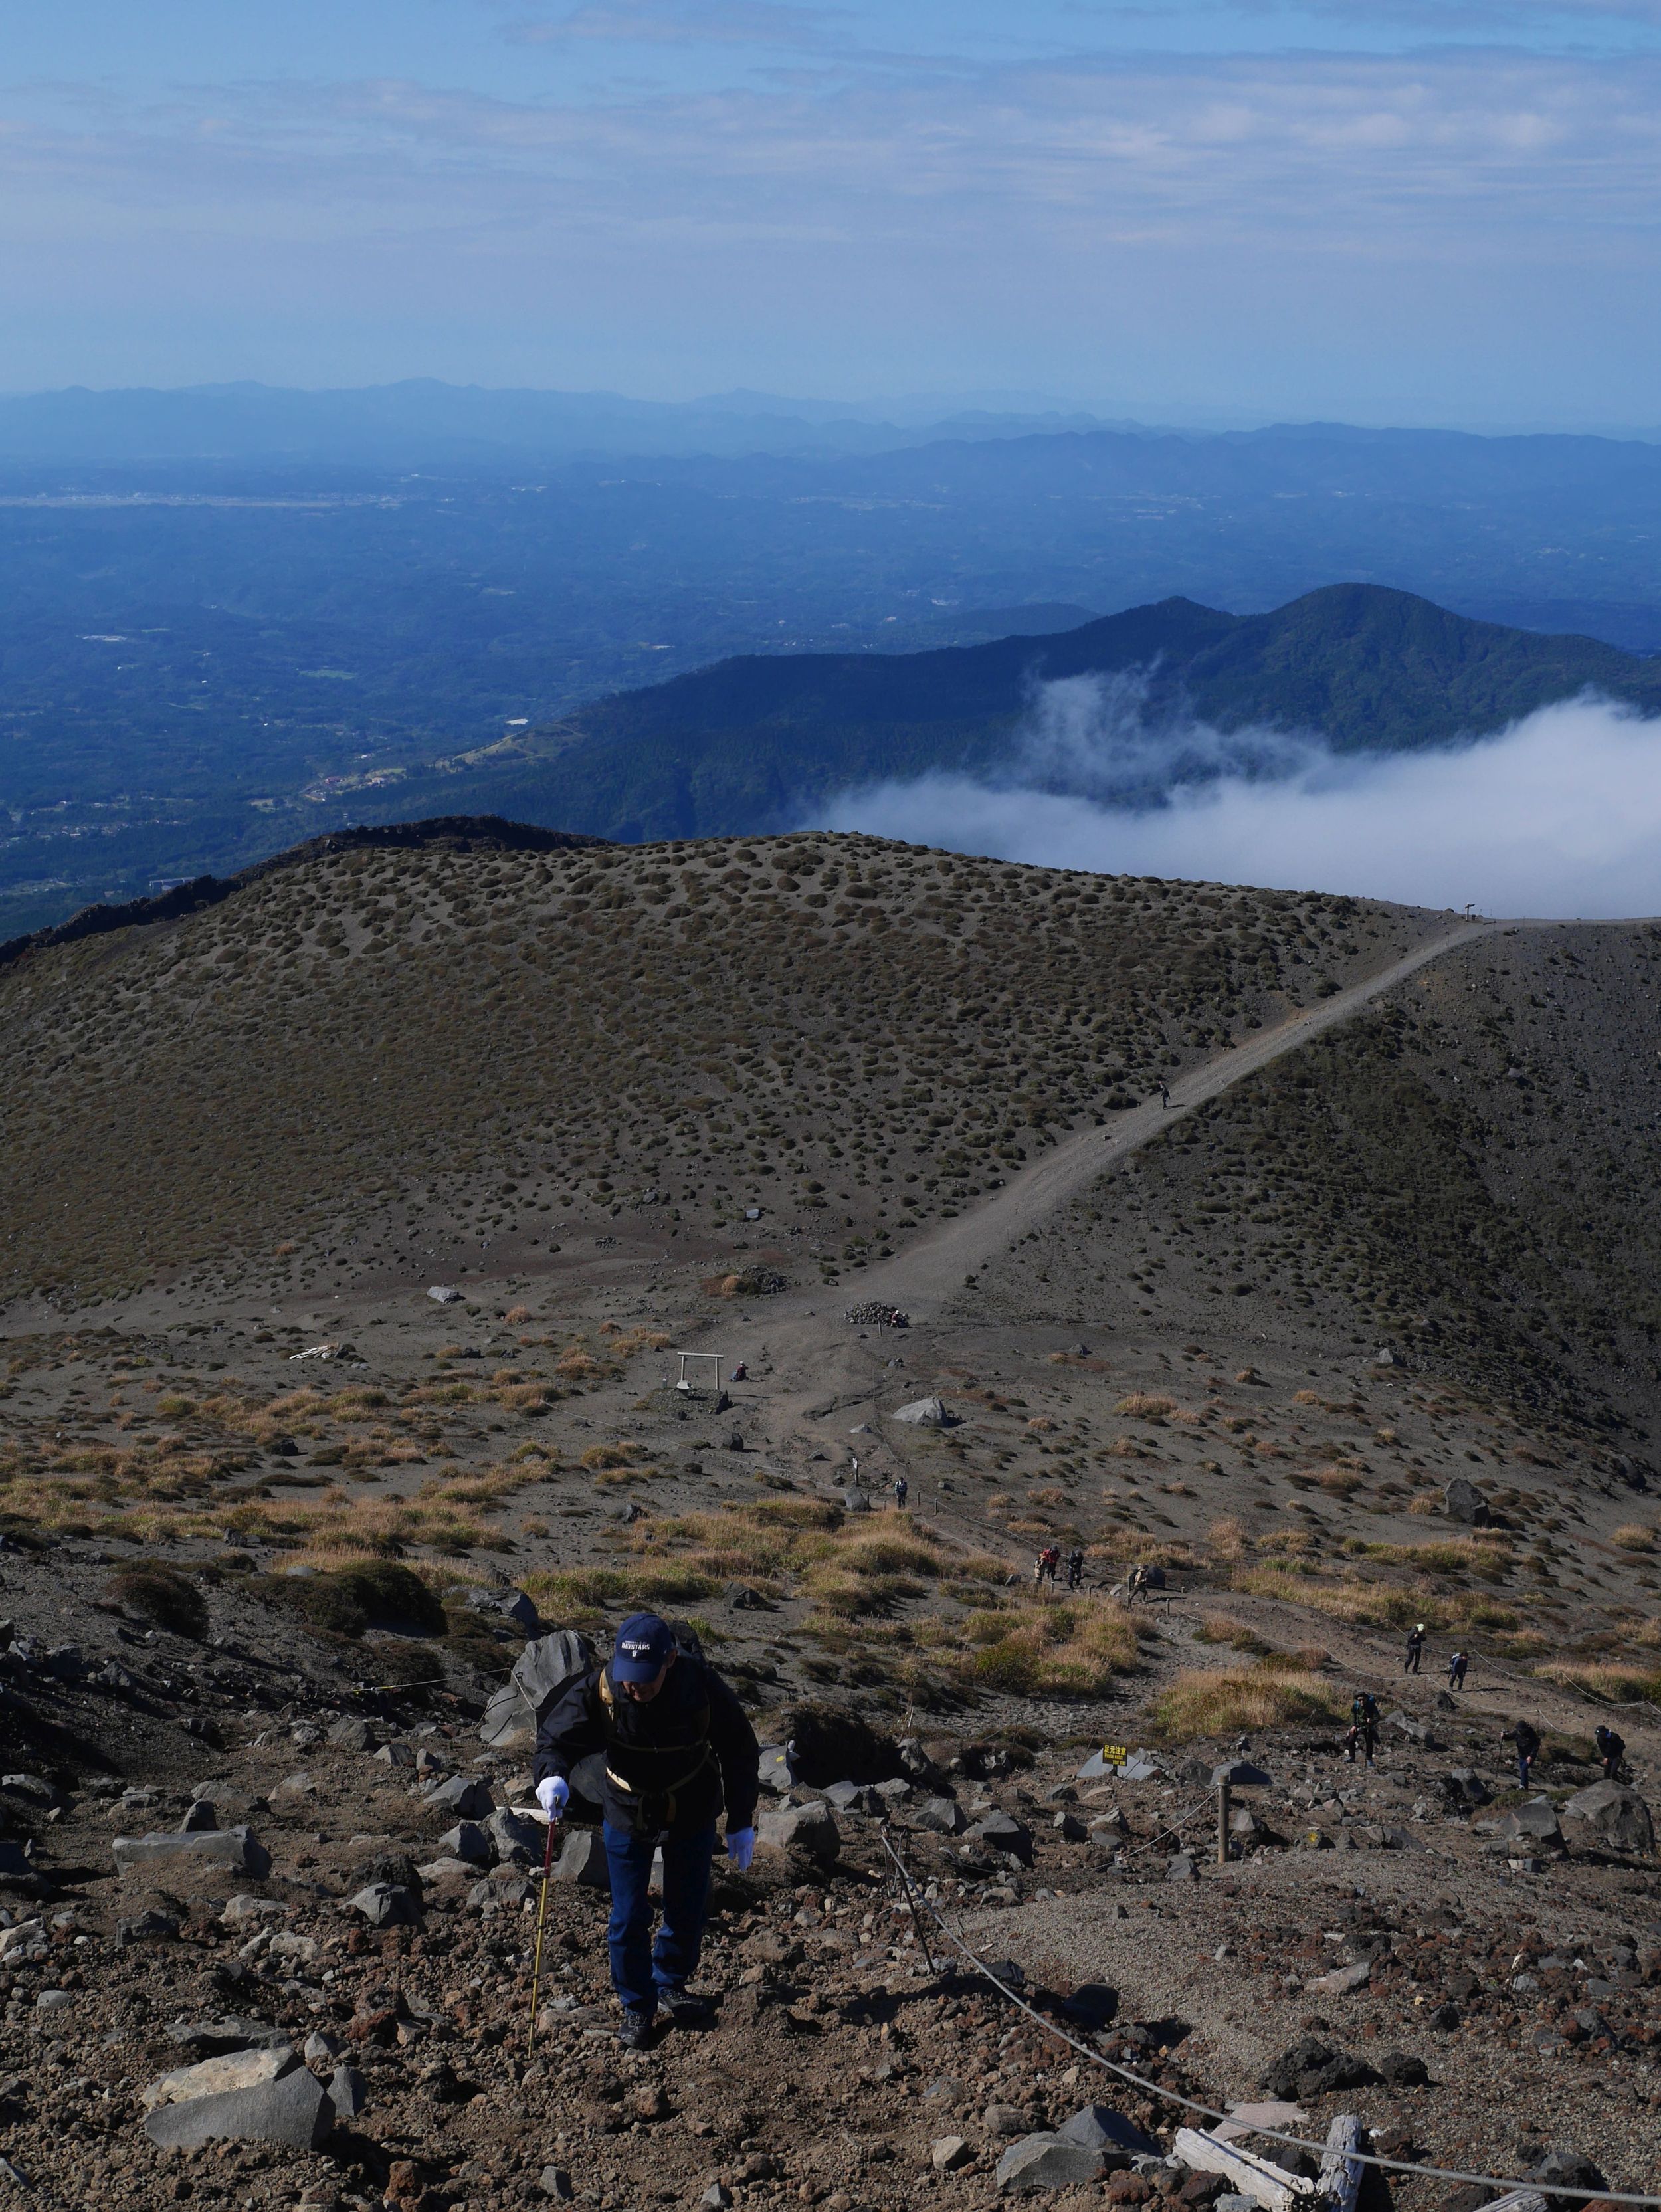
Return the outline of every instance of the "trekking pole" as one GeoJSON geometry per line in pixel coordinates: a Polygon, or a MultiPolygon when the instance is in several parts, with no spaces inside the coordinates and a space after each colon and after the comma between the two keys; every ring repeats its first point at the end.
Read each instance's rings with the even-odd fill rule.
{"type": "Polygon", "coordinates": [[[537,1914],[530,2015],[526,2048],[528,2057],[534,2049],[538,2009],[540,1978],[543,1956],[548,1896],[551,1880],[552,1849],[555,1823],[550,1817],[546,1823],[546,1837],[542,1886],[537,1914]]]}

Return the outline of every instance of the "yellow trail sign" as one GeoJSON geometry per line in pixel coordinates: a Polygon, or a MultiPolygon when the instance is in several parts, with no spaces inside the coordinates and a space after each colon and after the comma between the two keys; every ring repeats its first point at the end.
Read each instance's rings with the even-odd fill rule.
{"type": "Polygon", "coordinates": [[[1102,1747],[1101,1756],[1105,1764],[1118,1765],[1124,1764],[1127,1758],[1127,1748],[1125,1745],[1105,1744],[1102,1747]]]}

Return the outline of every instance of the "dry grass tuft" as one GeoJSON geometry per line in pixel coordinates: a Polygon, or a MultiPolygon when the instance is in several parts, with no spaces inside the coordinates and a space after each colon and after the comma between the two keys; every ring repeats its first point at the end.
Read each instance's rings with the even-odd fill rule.
{"type": "Polygon", "coordinates": [[[1261,1634],[1248,1625],[1231,1617],[1216,1613],[1203,1614],[1195,1632],[1195,1640],[1206,1644],[1226,1644],[1254,1656],[1267,1656],[1274,1649],[1261,1634]]]}
{"type": "Polygon", "coordinates": [[[963,1624],[963,1635],[972,1649],[960,1669],[968,1680],[984,1687],[1028,1697],[1098,1697],[1106,1692],[1114,1677],[1133,1672],[1139,1663],[1135,1629],[1120,1611],[1098,1603],[1021,1606],[975,1613],[963,1624]]]}
{"type": "Polygon", "coordinates": [[[1149,1715],[1162,1738],[1173,1743],[1221,1735],[1241,1729],[1260,1729],[1298,1723],[1325,1723],[1339,1718],[1339,1695],[1313,1674],[1277,1665],[1228,1671],[1184,1670],[1153,1703],[1149,1715]]]}
{"type": "Polygon", "coordinates": [[[1535,1675],[1599,1701],[1624,1704],[1645,1702],[1661,1704],[1661,1672],[1635,1664],[1610,1661],[1551,1660],[1534,1668],[1535,1675]]]}

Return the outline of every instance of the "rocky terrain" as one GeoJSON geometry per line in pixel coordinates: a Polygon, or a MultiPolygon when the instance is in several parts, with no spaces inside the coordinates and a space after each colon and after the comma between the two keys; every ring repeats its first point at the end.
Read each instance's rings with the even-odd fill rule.
{"type": "MultiPolygon", "coordinates": [[[[1659,1111],[1645,927],[1543,927],[1446,945],[1447,916],[1033,872],[819,837],[626,853],[325,855],[188,919],[28,954],[2,978],[9,1152],[0,1420],[0,2176],[22,2203],[397,2207],[824,2203],[838,2212],[1040,2190],[1084,2204],[1245,2205],[1179,2096],[1316,2144],[1349,2112],[1381,2158],[1510,2179],[1539,2169],[1573,2199],[1653,2186],[1661,1910],[1650,1815],[1659,1751],[1649,1123],[1659,1111]],[[639,1602],[689,1618],[775,1747],[755,1871],[719,1875],[704,1976],[718,2022],[632,2057],[615,2050],[587,1830],[562,1839],[534,2036],[530,1990],[541,1865],[524,1739],[488,1742],[486,1711],[530,1638],[608,1627],[639,1602]],[[1207,1095],[1220,1054],[1337,994],[1349,1019],[1207,1095]],[[1355,1688],[1391,1715],[1374,1771],[1343,1756],[1355,1688]],[[1591,1730],[1613,1718],[1636,1787],[1599,1791],[1591,1730]],[[1040,1202],[1080,1132],[1113,1164],[1040,1202]],[[1081,1589],[1033,1584],[1043,1543],[1084,1553],[1081,1589]],[[1546,1741],[1525,1792],[1501,1735],[1524,1717],[1546,1741]],[[966,1271],[949,1234],[1020,1218],[966,1271]],[[1367,1006],[1364,981],[1408,954],[1425,963],[1367,1006]],[[1402,1635],[1425,1621],[1426,1672],[1402,1675],[1402,1635]],[[953,1936],[1035,2008],[1034,2021],[975,1971],[953,1936]],[[1137,1563],[1163,1575],[1152,1602],[1125,1601],[1137,1563]],[[1230,1784],[1228,1862],[1217,1856],[1219,1771],[1230,1784]],[[916,1919],[882,1836],[916,1878],[916,1919]]],[[[1380,2171],[1366,2202],[1472,2212],[1499,2188],[1380,2171]]],[[[1297,2179],[1304,2154],[1256,2138],[1297,2179]]]]}

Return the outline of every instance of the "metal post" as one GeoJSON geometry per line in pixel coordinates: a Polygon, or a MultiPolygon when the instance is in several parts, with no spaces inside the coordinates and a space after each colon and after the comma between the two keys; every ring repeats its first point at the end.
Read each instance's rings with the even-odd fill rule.
{"type": "Polygon", "coordinates": [[[1231,1790],[1228,1780],[1218,1782],[1216,1794],[1216,1856],[1219,1866],[1225,1866],[1229,1863],[1230,1842],[1231,1790]]]}

